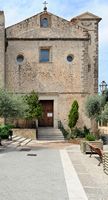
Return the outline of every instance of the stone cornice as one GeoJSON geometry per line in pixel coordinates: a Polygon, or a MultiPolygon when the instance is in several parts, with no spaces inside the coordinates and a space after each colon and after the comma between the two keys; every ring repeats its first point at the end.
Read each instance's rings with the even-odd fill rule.
{"type": "Polygon", "coordinates": [[[91,38],[86,37],[88,38],[7,38],[8,41],[87,41],[91,38]]]}

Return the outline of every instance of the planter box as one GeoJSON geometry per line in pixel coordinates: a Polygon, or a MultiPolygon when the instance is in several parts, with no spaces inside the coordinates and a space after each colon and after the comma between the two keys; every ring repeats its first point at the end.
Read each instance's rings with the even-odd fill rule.
{"type": "Polygon", "coordinates": [[[36,139],[36,129],[24,129],[18,128],[20,129],[13,129],[13,135],[21,136],[22,137],[30,139],[36,139]]]}
{"type": "Polygon", "coordinates": [[[80,146],[81,152],[84,153],[90,153],[91,152],[89,147],[87,143],[93,144],[95,146],[103,150],[103,141],[99,140],[95,140],[97,141],[81,141],[80,146]]]}

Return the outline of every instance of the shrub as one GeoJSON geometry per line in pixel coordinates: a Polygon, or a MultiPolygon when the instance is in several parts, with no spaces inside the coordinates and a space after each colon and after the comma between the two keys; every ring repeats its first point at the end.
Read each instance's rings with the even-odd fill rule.
{"type": "Polygon", "coordinates": [[[76,124],[79,117],[78,108],[79,108],[78,104],[79,103],[75,100],[72,105],[71,108],[71,109],[68,116],[68,125],[71,130],[72,130],[73,126],[74,128],[76,124]]]}
{"type": "Polygon", "coordinates": [[[12,127],[11,125],[1,125],[0,128],[0,135],[1,139],[8,139],[10,134],[10,131],[12,127]]]}
{"type": "Polygon", "coordinates": [[[72,128],[71,134],[71,138],[75,138],[80,137],[82,138],[83,137],[82,134],[82,130],[76,127],[73,129],[72,128]]]}
{"type": "Polygon", "coordinates": [[[85,125],[84,127],[83,134],[85,138],[86,136],[86,135],[90,134],[90,129],[88,129],[85,125]]]}
{"type": "Polygon", "coordinates": [[[72,129],[71,134],[71,138],[78,138],[76,137],[81,138],[87,137],[85,136],[89,134],[90,134],[90,130],[85,126],[84,126],[83,130],[79,128],[75,127],[77,128],[72,129]]]}
{"type": "Polygon", "coordinates": [[[95,141],[96,139],[95,135],[94,135],[90,133],[88,134],[87,134],[85,138],[87,139],[85,140],[91,141],[95,141]]]}

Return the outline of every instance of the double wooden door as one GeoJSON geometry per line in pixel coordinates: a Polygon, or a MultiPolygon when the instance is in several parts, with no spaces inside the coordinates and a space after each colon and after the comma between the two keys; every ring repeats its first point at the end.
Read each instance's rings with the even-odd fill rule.
{"type": "Polygon", "coordinates": [[[53,100],[41,100],[40,102],[42,106],[43,110],[43,112],[42,116],[39,120],[38,123],[39,127],[53,127],[53,120],[54,116],[53,111],[53,100]]]}

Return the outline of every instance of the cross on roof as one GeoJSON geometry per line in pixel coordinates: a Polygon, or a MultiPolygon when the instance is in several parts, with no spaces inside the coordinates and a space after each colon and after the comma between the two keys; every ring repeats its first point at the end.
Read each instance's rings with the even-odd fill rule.
{"type": "Polygon", "coordinates": [[[45,1],[43,2],[44,6],[44,11],[48,10],[47,9],[47,4],[49,4],[45,1]]]}

